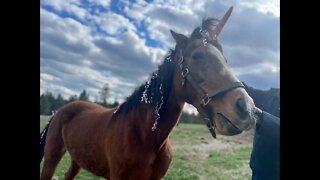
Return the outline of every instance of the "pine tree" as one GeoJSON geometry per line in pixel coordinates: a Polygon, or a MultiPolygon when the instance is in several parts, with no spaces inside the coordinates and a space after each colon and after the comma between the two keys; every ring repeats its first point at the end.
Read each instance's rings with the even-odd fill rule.
{"type": "Polygon", "coordinates": [[[61,108],[65,103],[65,102],[61,94],[58,94],[56,101],[56,105],[57,109],[61,108]]]}
{"type": "Polygon", "coordinates": [[[107,99],[109,95],[109,91],[110,89],[108,83],[105,83],[101,90],[99,92],[101,103],[102,105],[106,107],[107,105],[107,99]]]}
{"type": "Polygon", "coordinates": [[[78,100],[78,99],[77,95],[73,95],[71,96],[70,96],[67,102],[68,103],[78,100]]]}
{"type": "Polygon", "coordinates": [[[88,101],[89,101],[89,93],[88,95],[85,89],[80,93],[79,98],[79,100],[88,101]]]}
{"type": "Polygon", "coordinates": [[[50,108],[51,110],[50,104],[48,100],[47,95],[46,97],[43,93],[40,97],[40,115],[50,115],[51,113],[50,108]]]}

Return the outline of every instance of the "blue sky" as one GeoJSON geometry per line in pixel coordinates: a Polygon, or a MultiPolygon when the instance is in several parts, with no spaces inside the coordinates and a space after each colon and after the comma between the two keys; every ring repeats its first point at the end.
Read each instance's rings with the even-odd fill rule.
{"type": "Polygon", "coordinates": [[[230,6],[234,6],[233,12],[219,37],[231,69],[239,79],[256,88],[267,89],[280,86],[280,4],[279,0],[266,1],[262,0],[250,1],[252,0],[210,0],[206,1],[188,0],[184,1],[170,0],[165,1],[157,0],[117,1],[103,0],[41,0],[40,6],[40,94],[47,91],[61,94],[65,97],[80,93],[84,88],[88,91],[92,100],[98,97],[98,92],[106,81],[109,85],[111,90],[111,101],[115,100],[122,101],[126,96],[130,95],[135,88],[148,79],[149,74],[159,65],[170,48],[174,48],[175,44],[170,34],[169,29],[189,36],[194,28],[200,25],[203,17],[213,17],[220,18],[230,6]]]}

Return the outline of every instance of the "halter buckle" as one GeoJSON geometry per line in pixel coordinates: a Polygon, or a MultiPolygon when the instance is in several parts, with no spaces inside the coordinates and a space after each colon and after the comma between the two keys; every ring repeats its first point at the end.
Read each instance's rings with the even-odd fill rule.
{"type": "Polygon", "coordinates": [[[211,100],[209,96],[208,95],[207,93],[202,99],[201,101],[201,105],[206,106],[210,101],[211,100]]]}
{"type": "Polygon", "coordinates": [[[210,118],[206,117],[208,118],[205,118],[203,119],[207,121],[207,125],[208,129],[215,129],[215,128],[212,123],[210,118]]]}
{"type": "Polygon", "coordinates": [[[206,124],[211,134],[214,138],[216,138],[215,127],[212,121],[211,122],[211,118],[205,118],[203,119],[207,121],[207,124],[206,124]]]}
{"type": "Polygon", "coordinates": [[[183,78],[185,78],[189,72],[189,69],[187,68],[185,68],[182,72],[181,74],[183,78]]]}
{"type": "Polygon", "coordinates": [[[182,64],[184,60],[183,55],[181,55],[179,60],[179,64],[182,64]]]}
{"type": "Polygon", "coordinates": [[[184,59],[182,55],[181,56],[179,60],[179,66],[181,70],[183,69],[183,65],[184,59]]]}

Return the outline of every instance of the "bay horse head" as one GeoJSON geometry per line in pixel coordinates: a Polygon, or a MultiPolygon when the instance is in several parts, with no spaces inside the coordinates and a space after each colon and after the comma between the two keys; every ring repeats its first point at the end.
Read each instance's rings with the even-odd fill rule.
{"type": "Polygon", "coordinates": [[[183,35],[170,30],[173,37],[176,43],[176,51],[175,60],[177,68],[177,72],[181,74],[175,81],[176,92],[182,92],[181,99],[186,102],[193,105],[198,111],[205,121],[209,129],[215,138],[215,127],[221,135],[234,135],[239,133],[252,127],[254,123],[254,104],[252,99],[247,93],[244,86],[234,74],[229,69],[227,60],[223,53],[222,47],[218,40],[218,36],[222,30],[232,11],[231,7],[220,20],[211,18],[204,19],[201,26],[195,29],[189,38],[183,35]]]}

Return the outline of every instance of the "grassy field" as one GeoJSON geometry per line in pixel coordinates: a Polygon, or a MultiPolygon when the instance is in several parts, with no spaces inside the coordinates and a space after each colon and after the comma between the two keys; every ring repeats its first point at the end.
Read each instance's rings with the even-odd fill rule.
{"type": "MultiPolygon", "coordinates": [[[[205,125],[187,124],[181,124],[174,129],[170,136],[174,152],[174,158],[164,179],[165,180],[239,180],[237,179],[248,180],[251,178],[251,171],[248,164],[252,147],[252,131],[249,131],[236,136],[227,136],[217,135],[217,139],[213,139],[210,134],[205,125]]],[[[56,170],[55,175],[56,179],[62,180],[66,171],[69,167],[70,161],[71,160],[67,152],[60,162],[56,170]]],[[[104,178],[97,177],[82,169],[75,179],[80,180],[99,180],[104,178]]],[[[40,116],[40,131],[43,129],[49,118],[44,116],[40,116]]],[[[42,162],[40,165],[40,171],[42,167],[42,162]]]]}

